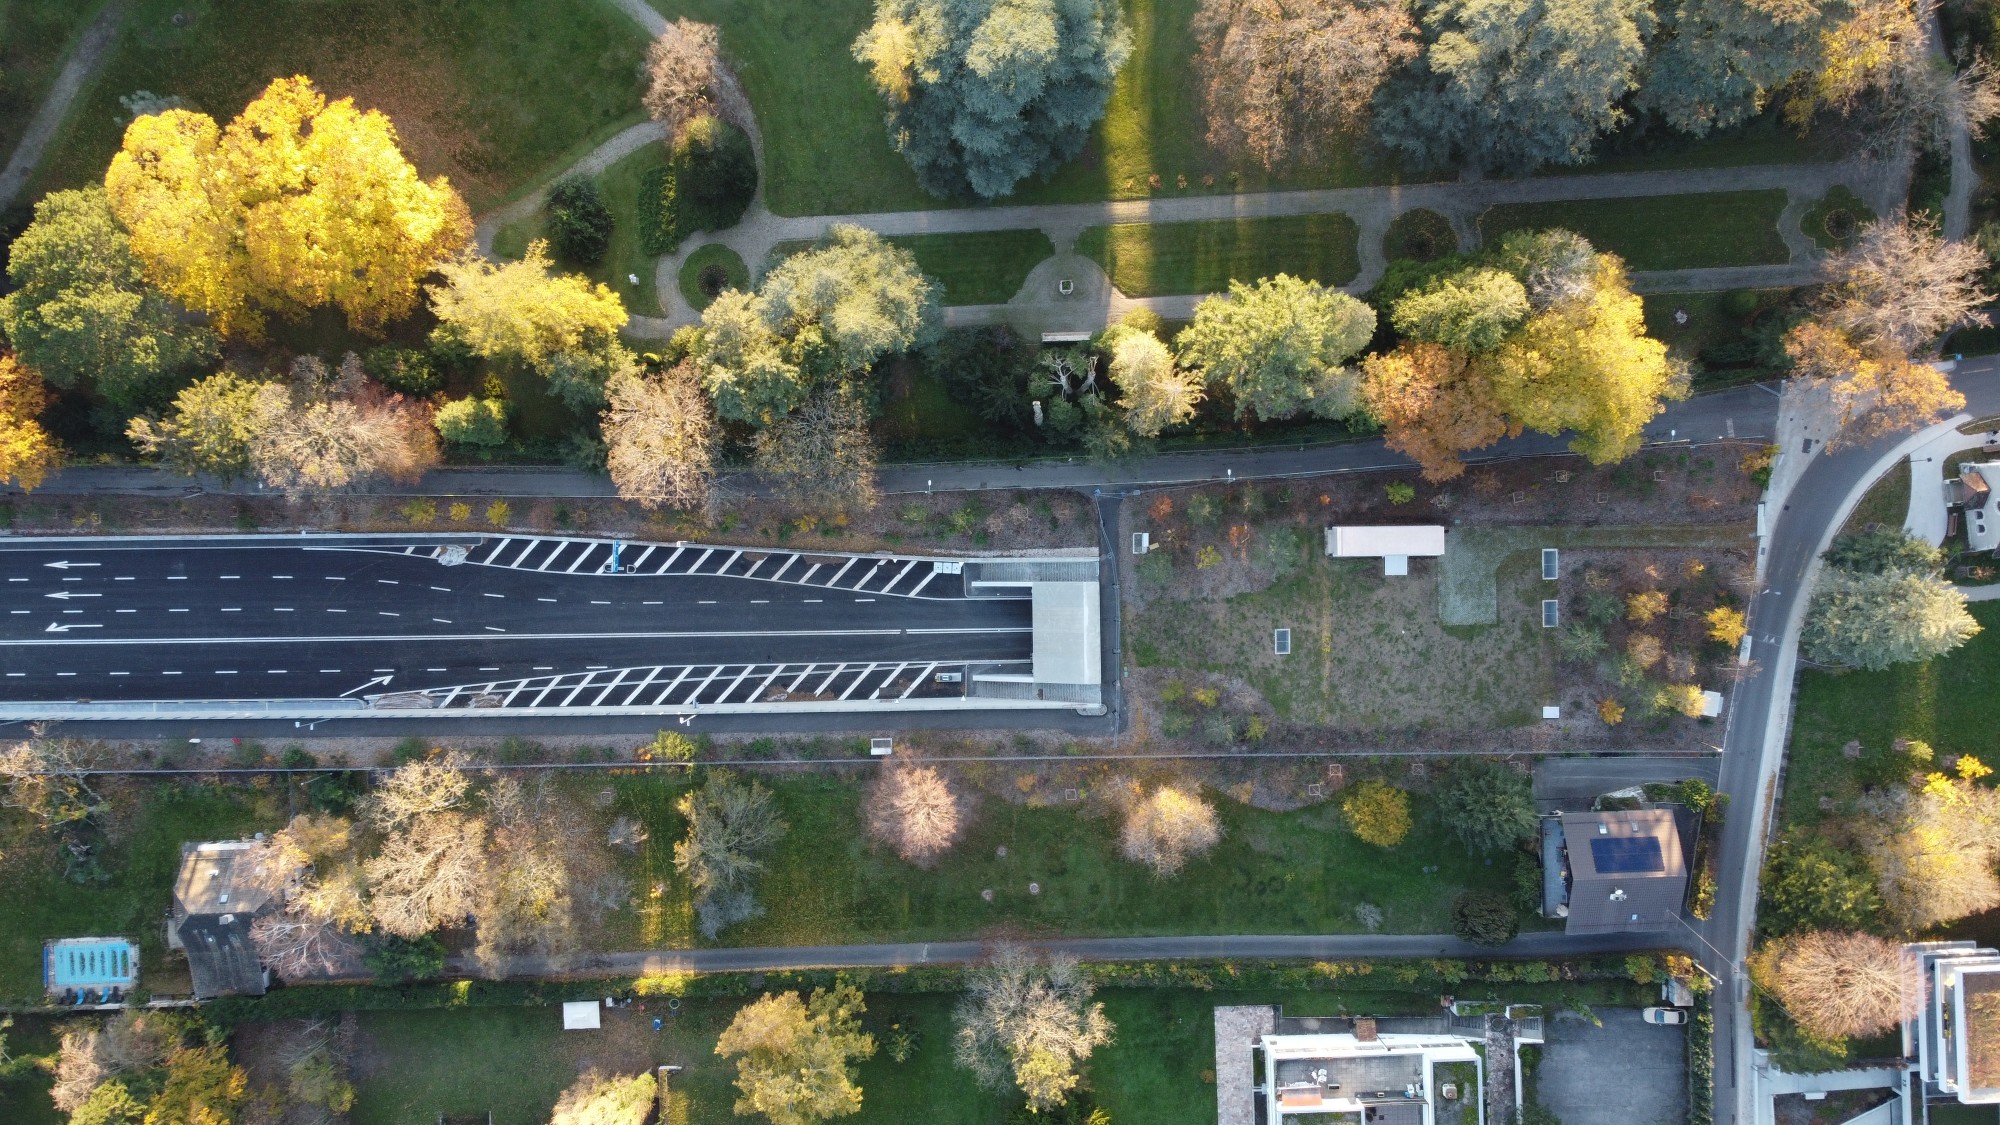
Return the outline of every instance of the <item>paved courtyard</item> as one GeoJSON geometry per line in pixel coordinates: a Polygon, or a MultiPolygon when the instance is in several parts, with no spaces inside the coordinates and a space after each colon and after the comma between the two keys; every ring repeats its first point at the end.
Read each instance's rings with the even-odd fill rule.
{"type": "Polygon", "coordinates": [[[1541,1101],[1566,1122],[1616,1122],[1620,1125],[1680,1125],[1687,1120],[1684,1029],[1644,1025],[1636,1009],[1599,1009],[1602,1029],[1576,1018],[1553,1019],[1546,1026],[1547,1043],[1539,1073],[1538,1088],[1541,1101]]]}

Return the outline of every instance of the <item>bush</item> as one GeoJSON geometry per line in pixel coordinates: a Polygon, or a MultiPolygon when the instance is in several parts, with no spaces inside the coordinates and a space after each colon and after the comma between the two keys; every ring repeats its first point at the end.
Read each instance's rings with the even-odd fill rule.
{"type": "Polygon", "coordinates": [[[442,390],[445,382],[443,375],[438,371],[430,354],[424,351],[383,345],[369,350],[363,358],[363,367],[371,379],[391,390],[418,398],[426,398],[442,390]]]}
{"type": "Polygon", "coordinates": [[[641,177],[639,217],[639,241],[642,252],[650,256],[662,256],[676,252],[686,232],[682,228],[677,166],[671,162],[665,166],[649,169],[641,177]]]}
{"type": "Polygon", "coordinates": [[[1529,777],[1501,763],[1479,758],[1465,758],[1453,763],[1437,793],[1439,815],[1475,852],[1488,852],[1513,845],[1534,832],[1537,822],[1529,777]]]}
{"type": "Polygon", "coordinates": [[[506,403],[495,399],[467,397],[448,402],[436,412],[434,423],[442,439],[452,444],[491,447],[503,445],[508,441],[506,422],[506,403]]]}
{"type": "Polygon", "coordinates": [[[1519,927],[1518,913],[1506,896],[1493,890],[1470,890],[1461,895],[1454,905],[1452,915],[1453,932],[1462,939],[1476,944],[1492,946],[1504,945],[1517,934],[1519,927]]]}
{"type": "Polygon", "coordinates": [[[674,154],[674,163],[679,168],[678,185],[686,230],[718,231],[737,225],[755,194],[758,179],[754,153],[745,132],[713,116],[703,116],[690,121],[682,133],[674,154]]]}
{"type": "Polygon", "coordinates": [[[363,955],[363,963],[381,982],[391,984],[425,980],[440,975],[445,968],[445,948],[435,934],[427,934],[411,941],[384,934],[372,939],[363,955]]]}
{"type": "Polygon", "coordinates": [[[1369,779],[1352,786],[1343,797],[1341,809],[1355,835],[1364,842],[1380,847],[1395,847],[1406,838],[1412,826],[1408,793],[1377,780],[1369,779]]]}
{"type": "Polygon", "coordinates": [[[570,262],[583,265],[594,265],[601,261],[608,247],[614,223],[613,217],[594,181],[583,176],[571,176],[558,181],[551,189],[544,206],[547,234],[558,256],[570,262]]]}

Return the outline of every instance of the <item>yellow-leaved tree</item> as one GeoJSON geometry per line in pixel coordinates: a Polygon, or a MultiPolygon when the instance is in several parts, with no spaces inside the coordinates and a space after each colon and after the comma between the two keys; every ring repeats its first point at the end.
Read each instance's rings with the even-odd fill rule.
{"type": "Polygon", "coordinates": [[[421,279],[471,238],[471,221],[465,204],[442,176],[426,182],[402,154],[394,127],[380,111],[358,109],[348,98],[329,103],[304,76],[277,79],[225,129],[204,115],[179,109],[135,119],[107,173],[106,188],[114,213],[132,234],[132,246],[150,280],[183,305],[209,315],[224,334],[255,338],[262,333],[266,312],[292,318],[327,304],[340,309],[355,328],[371,332],[415,309],[421,279]]]}
{"type": "Polygon", "coordinates": [[[41,380],[10,355],[0,354],[0,481],[12,480],[25,490],[31,490],[40,484],[58,459],[56,445],[36,419],[46,400],[41,380]]]}

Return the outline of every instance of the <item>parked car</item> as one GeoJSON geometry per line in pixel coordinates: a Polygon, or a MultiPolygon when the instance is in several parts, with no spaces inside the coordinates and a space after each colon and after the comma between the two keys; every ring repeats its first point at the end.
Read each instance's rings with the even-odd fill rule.
{"type": "Polygon", "coordinates": [[[1655,1006],[1642,1009],[1642,1017],[1646,1023],[1667,1026],[1685,1025],[1688,1015],[1685,1009],[1655,1006]]]}

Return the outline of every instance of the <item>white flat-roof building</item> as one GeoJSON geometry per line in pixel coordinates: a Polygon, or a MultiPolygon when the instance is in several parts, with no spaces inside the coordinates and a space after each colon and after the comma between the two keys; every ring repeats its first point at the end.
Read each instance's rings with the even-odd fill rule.
{"type": "Polygon", "coordinates": [[[1266,1125],[1288,1125],[1329,1120],[1319,1115],[1354,1114],[1354,1120],[1385,1125],[1437,1125],[1443,1104],[1472,1109],[1462,1120],[1483,1123],[1483,1061],[1467,1040],[1451,1035],[1393,1034],[1362,1033],[1268,1034],[1261,1041],[1266,1125]]]}
{"type": "Polygon", "coordinates": [[[1993,486],[2000,483],[2000,462],[1960,464],[1960,474],[1956,482],[1947,482],[1947,494],[1952,503],[1964,513],[1968,547],[1975,551],[1991,551],[2000,546],[2000,494],[1993,486]]]}
{"type": "Polygon", "coordinates": [[[1381,557],[1384,561],[1384,574],[1394,576],[1407,575],[1409,557],[1440,557],[1445,551],[1445,528],[1440,525],[1358,525],[1328,527],[1325,531],[1325,552],[1331,558],[1381,557]]]}
{"type": "Polygon", "coordinates": [[[1977,1105],[2000,1104],[2000,952],[1968,941],[1911,944],[1904,947],[1914,959],[1922,994],[1904,1028],[1904,1050],[1913,1060],[1930,1098],[1977,1105]]]}

